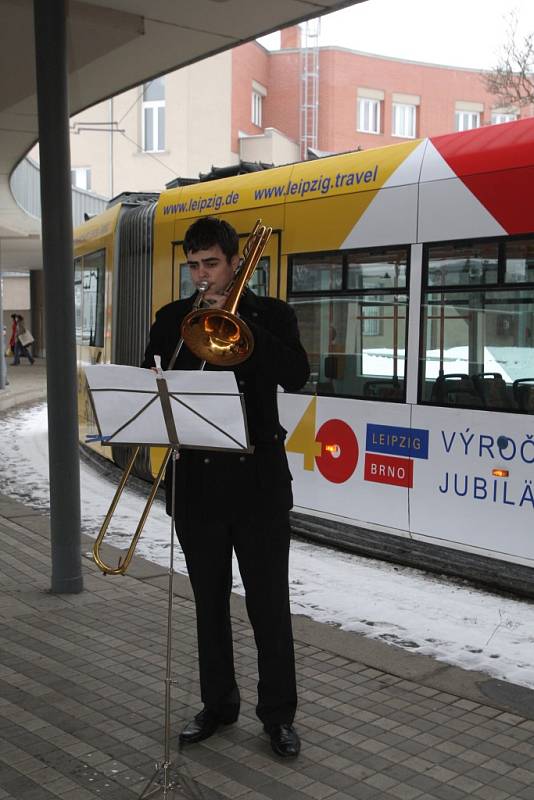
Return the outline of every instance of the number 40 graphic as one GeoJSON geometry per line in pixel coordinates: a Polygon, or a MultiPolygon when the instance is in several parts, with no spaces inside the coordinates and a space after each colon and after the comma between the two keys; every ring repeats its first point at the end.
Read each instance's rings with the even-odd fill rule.
{"type": "Polygon", "coordinates": [[[313,396],[304,413],[286,443],[286,451],[303,454],[303,465],[305,470],[314,470],[314,464],[326,480],[335,483],[342,483],[349,479],[356,468],[359,455],[359,449],[357,439],[351,427],[345,422],[339,419],[331,419],[324,422],[316,433],[316,413],[317,397],[313,396]]]}

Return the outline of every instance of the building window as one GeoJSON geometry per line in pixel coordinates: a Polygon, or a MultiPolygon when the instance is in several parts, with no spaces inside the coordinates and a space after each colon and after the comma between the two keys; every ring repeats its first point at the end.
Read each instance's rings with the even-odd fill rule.
{"type": "Polygon", "coordinates": [[[493,111],[491,117],[491,124],[500,124],[515,121],[518,117],[517,112],[507,112],[493,111]]]}
{"type": "Polygon", "coordinates": [[[164,79],[160,77],[143,86],[142,121],[142,131],[143,151],[148,152],[162,152],[165,148],[165,88],[164,79]]]}
{"type": "Polygon", "coordinates": [[[261,128],[263,127],[263,101],[267,94],[267,88],[253,79],[252,83],[251,106],[251,120],[254,125],[261,128]]]}
{"type": "Polygon", "coordinates": [[[376,134],[380,134],[380,100],[361,97],[358,100],[358,131],[363,132],[376,134]]]}
{"type": "Polygon", "coordinates": [[[455,113],[455,127],[456,131],[464,131],[474,129],[480,127],[480,112],[476,111],[457,111],[455,113]]]}
{"type": "Polygon", "coordinates": [[[262,127],[262,108],[263,96],[259,92],[253,91],[252,94],[252,102],[251,117],[253,124],[259,127],[262,127]]]}
{"type": "Polygon", "coordinates": [[[73,187],[89,191],[91,188],[91,167],[76,167],[71,169],[71,183],[73,187]]]}
{"type": "Polygon", "coordinates": [[[361,307],[362,323],[362,336],[380,336],[383,334],[382,317],[382,296],[368,296],[367,299],[370,302],[362,303],[361,307]],[[374,306],[371,301],[377,302],[374,306]]]}
{"type": "Polygon", "coordinates": [[[405,138],[416,138],[416,106],[407,104],[393,103],[392,108],[393,112],[392,135],[405,138]]]}

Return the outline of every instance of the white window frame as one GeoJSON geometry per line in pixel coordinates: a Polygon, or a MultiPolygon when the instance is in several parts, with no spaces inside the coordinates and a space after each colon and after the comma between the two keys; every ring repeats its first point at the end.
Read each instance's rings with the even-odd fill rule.
{"type": "Polygon", "coordinates": [[[358,97],[358,108],[357,131],[377,135],[381,133],[381,101],[377,99],[365,97],[358,97]]]}
{"type": "Polygon", "coordinates": [[[517,120],[518,118],[518,113],[514,111],[505,112],[501,111],[493,110],[491,116],[491,124],[501,124],[517,120]]]}
{"type": "MultiPolygon", "coordinates": [[[[165,130],[163,130],[163,147],[158,147],[159,139],[159,109],[161,108],[165,111],[165,100],[158,100],[154,101],[143,101],[142,116],[142,140],[144,152],[163,152],[165,149],[165,130]],[[146,112],[152,115],[152,143],[147,142],[146,129],[146,112]]],[[[165,128],[165,113],[163,114],[163,128],[165,128]]]]}
{"type": "Polygon", "coordinates": [[[91,190],[91,167],[71,167],[71,183],[73,187],[84,190],[89,191],[91,190]]]}
{"type": "Polygon", "coordinates": [[[251,103],[251,119],[252,123],[258,127],[262,128],[262,116],[263,94],[253,88],[252,92],[251,103]]]}
{"type": "Polygon", "coordinates": [[[412,104],[393,102],[392,107],[392,136],[411,139],[416,138],[417,122],[417,106],[412,104]]]}
{"type": "Polygon", "coordinates": [[[165,92],[165,83],[164,78],[159,78],[143,86],[142,91],[142,150],[147,153],[160,152],[165,152],[165,134],[166,118],[165,109],[166,105],[165,92]],[[152,141],[147,141],[147,127],[146,123],[147,115],[151,116],[152,126],[152,141]],[[162,131],[159,123],[160,109],[162,109],[162,131]],[[153,98],[155,93],[157,98],[151,99],[147,99],[147,95],[149,91],[153,98]],[[161,147],[159,144],[161,138],[161,147]]]}
{"type": "Polygon", "coordinates": [[[457,132],[471,130],[479,128],[481,124],[481,115],[479,111],[469,110],[455,110],[455,129],[457,132]]]}

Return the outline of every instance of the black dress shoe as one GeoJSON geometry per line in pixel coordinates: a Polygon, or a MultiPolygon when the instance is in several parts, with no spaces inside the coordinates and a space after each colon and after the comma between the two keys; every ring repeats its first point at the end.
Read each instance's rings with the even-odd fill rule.
{"type": "Polygon", "coordinates": [[[205,707],[204,709],[195,716],[194,719],[187,724],[179,735],[179,740],[180,744],[191,744],[199,742],[212,736],[221,724],[231,724],[236,721],[237,717],[228,720],[220,718],[205,707]]]}
{"type": "Polygon", "coordinates": [[[295,757],[299,755],[301,745],[299,736],[294,728],[291,724],[279,724],[268,727],[264,727],[265,731],[270,735],[272,750],[278,755],[282,757],[295,757]]]}

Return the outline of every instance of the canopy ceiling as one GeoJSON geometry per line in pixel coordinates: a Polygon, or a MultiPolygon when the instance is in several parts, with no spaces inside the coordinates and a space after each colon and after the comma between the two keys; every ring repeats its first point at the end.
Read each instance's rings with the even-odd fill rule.
{"type": "MultiPolygon", "coordinates": [[[[176,69],[274,30],[354,4],[362,0],[205,0],[71,0],[69,7],[69,33],[70,113],[74,114],[103,100],[159,75],[176,69]]],[[[0,269],[39,268],[41,263],[38,221],[27,216],[16,204],[9,189],[9,174],[38,138],[32,0],[0,0],[0,269]]]]}

